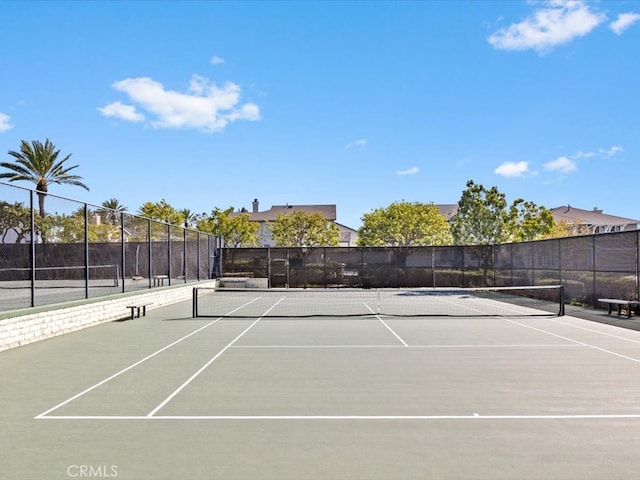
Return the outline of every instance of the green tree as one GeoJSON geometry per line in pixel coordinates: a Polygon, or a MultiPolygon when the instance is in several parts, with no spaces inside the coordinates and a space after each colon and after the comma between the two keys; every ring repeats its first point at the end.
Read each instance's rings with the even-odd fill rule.
{"type": "Polygon", "coordinates": [[[326,219],[320,212],[308,213],[302,210],[295,210],[288,214],[278,214],[273,222],[267,223],[276,246],[283,247],[293,247],[296,253],[303,278],[303,282],[306,288],[308,279],[307,262],[309,257],[317,247],[327,247],[339,245],[339,231],[337,226],[332,222],[326,219]]]}
{"type": "Polygon", "coordinates": [[[185,208],[177,211],[178,216],[179,220],[179,224],[183,225],[186,229],[187,228],[191,227],[194,223],[198,221],[199,215],[187,208],[185,208]]]}
{"type": "Polygon", "coordinates": [[[482,284],[486,286],[488,272],[493,263],[493,245],[508,242],[530,240],[542,238],[554,228],[554,220],[552,214],[545,208],[519,198],[508,207],[506,196],[498,190],[495,186],[488,189],[481,185],[469,180],[458,204],[458,211],[453,217],[451,223],[454,244],[469,246],[469,253],[478,260],[478,266],[482,271],[482,284]]]}
{"type": "Polygon", "coordinates": [[[488,190],[483,186],[469,180],[466,185],[467,187],[458,203],[458,210],[452,219],[451,226],[454,243],[461,245],[491,245],[507,241],[509,237],[509,223],[510,219],[505,195],[499,191],[495,186],[488,190]]]}
{"type": "Polygon", "coordinates": [[[30,234],[31,226],[31,211],[20,202],[16,202],[12,204],[4,201],[0,201],[0,231],[3,235],[0,239],[0,243],[5,243],[7,237],[10,232],[14,232],[16,236],[15,243],[21,243],[30,234]]]}
{"type": "Polygon", "coordinates": [[[139,211],[140,215],[150,219],[172,224],[179,224],[181,221],[181,217],[177,210],[164,199],[159,202],[146,202],[140,207],[139,211]]]}
{"type": "Polygon", "coordinates": [[[553,215],[549,210],[532,202],[526,201],[522,199],[517,199],[512,205],[509,210],[510,226],[510,240],[515,242],[535,240],[545,238],[554,230],[555,222],[553,215]]]}
{"type": "Polygon", "coordinates": [[[339,232],[337,226],[332,222],[327,220],[320,212],[308,213],[301,210],[297,210],[287,214],[278,214],[274,222],[269,222],[269,227],[276,246],[287,247],[308,248],[339,245],[339,232]]]}
{"type": "Polygon", "coordinates": [[[233,207],[223,210],[216,207],[210,215],[206,215],[199,219],[197,225],[198,230],[215,235],[220,236],[225,246],[232,248],[249,247],[254,247],[259,246],[259,239],[258,234],[260,226],[258,222],[250,221],[250,216],[247,212],[233,215],[233,207]]]}
{"type": "Polygon", "coordinates": [[[0,178],[5,178],[11,181],[28,181],[35,184],[39,202],[39,213],[41,217],[45,218],[45,198],[48,191],[49,184],[66,184],[78,186],[90,190],[81,180],[82,177],[69,173],[78,166],[65,166],[72,154],[59,159],[60,151],[47,139],[44,144],[37,140],[30,143],[24,140],[20,143],[20,151],[9,151],[8,154],[16,159],[14,163],[6,162],[0,162],[0,166],[10,171],[0,173],[0,178]]]}
{"type": "Polygon", "coordinates": [[[117,198],[111,198],[107,200],[102,202],[101,207],[96,213],[98,213],[105,224],[116,225],[120,224],[120,214],[127,211],[127,207],[121,204],[117,198]]]}
{"type": "Polygon", "coordinates": [[[408,202],[402,201],[393,203],[387,207],[377,209],[362,216],[362,226],[358,231],[358,246],[392,247],[399,266],[406,266],[407,258],[417,246],[450,245],[452,241],[449,223],[446,218],[433,203],[408,202]]]}
{"type": "Polygon", "coordinates": [[[469,180],[458,204],[458,212],[452,217],[451,227],[455,245],[491,245],[508,242],[532,240],[545,237],[554,228],[554,220],[550,211],[531,202],[518,198],[509,207],[505,195],[499,191],[495,186],[488,189],[481,185],[469,180]]]}
{"type": "Polygon", "coordinates": [[[363,224],[358,231],[359,236],[358,241],[359,246],[376,246],[403,247],[441,245],[450,245],[452,241],[450,227],[446,218],[433,203],[407,202],[403,201],[393,203],[387,207],[378,209],[363,215],[362,220],[363,224]]]}
{"type": "Polygon", "coordinates": [[[243,247],[255,247],[259,246],[259,238],[258,234],[260,227],[259,223],[250,220],[250,215],[246,213],[233,214],[234,210],[232,207],[222,210],[216,207],[210,215],[206,215],[199,219],[197,226],[198,230],[221,237],[224,246],[229,248],[228,258],[231,270],[235,272],[236,266],[236,257],[237,249],[243,247]]]}

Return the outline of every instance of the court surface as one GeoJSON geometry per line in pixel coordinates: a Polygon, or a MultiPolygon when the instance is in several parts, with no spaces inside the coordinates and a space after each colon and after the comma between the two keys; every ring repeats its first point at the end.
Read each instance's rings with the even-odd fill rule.
{"type": "Polygon", "coordinates": [[[633,479],[640,473],[640,332],[566,316],[478,317],[386,317],[376,314],[344,318],[192,318],[190,301],[149,312],[145,318],[115,322],[0,353],[1,479],[115,478],[128,480],[161,479],[585,479],[633,479]]]}

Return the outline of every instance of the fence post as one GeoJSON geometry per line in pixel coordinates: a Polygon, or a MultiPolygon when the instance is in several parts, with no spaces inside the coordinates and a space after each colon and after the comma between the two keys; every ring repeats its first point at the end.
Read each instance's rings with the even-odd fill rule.
{"type": "Polygon", "coordinates": [[[121,265],[120,265],[122,285],[122,293],[126,292],[125,291],[126,265],[126,260],[125,237],[125,230],[124,213],[120,211],[120,231],[121,253],[121,265]]]}
{"type": "Polygon", "coordinates": [[[147,244],[149,261],[148,262],[148,280],[149,288],[153,287],[152,286],[153,265],[152,248],[152,244],[151,221],[149,218],[147,221],[147,244]]]}
{"type": "Polygon", "coordinates": [[[183,229],[183,269],[184,283],[187,283],[187,223],[185,220],[185,226],[183,229]]]}
{"type": "Polygon", "coordinates": [[[168,277],[168,284],[171,285],[172,274],[172,270],[171,266],[172,262],[172,258],[171,253],[172,253],[171,244],[171,225],[167,223],[167,243],[168,265],[167,273],[168,277]]]}
{"type": "Polygon", "coordinates": [[[597,260],[596,255],[596,235],[592,235],[591,240],[592,238],[592,281],[591,294],[589,298],[594,300],[595,305],[596,285],[596,270],[597,266],[596,264],[597,260]]]}
{"type": "Polygon", "coordinates": [[[640,231],[636,230],[635,235],[636,257],[636,280],[635,278],[636,284],[636,300],[640,299],[640,251],[639,232],[640,231]]]}
{"type": "Polygon", "coordinates": [[[30,287],[30,306],[35,308],[35,289],[36,267],[36,239],[35,216],[34,191],[30,189],[30,226],[31,230],[30,241],[30,267],[31,271],[30,280],[31,278],[30,287]]]}
{"type": "Polygon", "coordinates": [[[89,230],[88,205],[84,202],[84,259],[85,281],[85,299],[89,299],[89,230]]]}

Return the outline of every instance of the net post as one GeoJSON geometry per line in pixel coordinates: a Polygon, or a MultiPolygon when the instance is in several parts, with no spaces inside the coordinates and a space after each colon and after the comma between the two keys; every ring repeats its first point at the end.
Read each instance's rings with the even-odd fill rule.
{"type": "Polygon", "coordinates": [[[192,288],[192,318],[197,318],[197,313],[198,315],[197,308],[197,287],[192,288]]]}
{"type": "Polygon", "coordinates": [[[564,290],[564,286],[560,284],[559,289],[559,303],[560,301],[558,317],[559,316],[563,316],[565,315],[565,311],[564,290]]]}

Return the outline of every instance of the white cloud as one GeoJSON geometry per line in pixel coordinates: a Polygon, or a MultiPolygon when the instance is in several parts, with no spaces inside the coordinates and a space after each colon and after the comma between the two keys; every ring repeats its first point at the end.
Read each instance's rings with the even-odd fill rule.
{"type": "Polygon", "coordinates": [[[615,34],[620,35],[633,24],[640,20],[640,14],[634,13],[628,12],[630,13],[623,13],[618,15],[618,18],[609,25],[611,29],[615,34]]]}
{"type": "Polygon", "coordinates": [[[494,173],[500,175],[507,177],[517,177],[522,176],[528,172],[528,162],[524,161],[518,162],[505,162],[494,170],[494,173]]]}
{"type": "Polygon", "coordinates": [[[614,146],[607,150],[602,150],[601,148],[601,152],[606,156],[611,157],[619,153],[621,153],[625,150],[620,146],[614,146]]]}
{"type": "Polygon", "coordinates": [[[360,140],[356,140],[346,145],[346,148],[361,147],[365,147],[367,144],[367,140],[365,139],[358,139],[360,140]]]}
{"type": "Polygon", "coordinates": [[[218,65],[224,63],[225,61],[224,59],[218,56],[214,56],[210,59],[210,63],[214,65],[218,65]]]}
{"type": "Polygon", "coordinates": [[[596,151],[591,151],[585,152],[581,150],[570,158],[575,159],[589,158],[598,157],[607,157],[609,158],[615,155],[624,151],[623,147],[619,146],[613,146],[607,149],[600,148],[596,151]]]}
{"type": "Polygon", "coordinates": [[[136,111],[135,106],[130,105],[126,105],[119,101],[118,101],[97,109],[105,116],[110,117],[114,117],[133,122],[137,122],[142,121],[145,119],[144,115],[136,111]]]}
{"type": "MultiPolygon", "coordinates": [[[[191,128],[208,132],[221,131],[231,122],[239,120],[260,120],[259,107],[251,102],[239,106],[241,90],[239,86],[231,82],[219,87],[203,77],[194,74],[185,93],[167,89],[160,83],[148,77],[131,78],[115,82],[113,88],[128,95],[131,101],[153,118],[150,124],[156,128],[191,128]]],[[[140,117],[136,110],[128,111],[122,103],[117,102],[104,108],[120,109],[133,115],[126,120],[139,121],[140,117]]]]}
{"type": "Polygon", "coordinates": [[[573,156],[572,158],[576,159],[587,158],[591,158],[597,155],[596,154],[595,152],[585,152],[581,150],[579,152],[574,155],[573,156]]]}
{"type": "Polygon", "coordinates": [[[553,161],[549,162],[545,164],[545,169],[552,171],[559,171],[563,173],[568,173],[576,170],[577,166],[575,162],[568,158],[569,157],[562,156],[553,161]]]}
{"type": "Polygon", "coordinates": [[[540,8],[522,22],[513,24],[494,33],[488,38],[489,43],[498,49],[507,50],[524,50],[533,49],[539,52],[545,52],[555,47],[569,42],[575,38],[583,36],[589,33],[607,19],[604,14],[593,12],[583,0],[551,0],[544,2],[544,7],[540,8]]]}
{"type": "Polygon", "coordinates": [[[10,116],[0,112],[0,133],[5,132],[13,128],[15,126],[10,123],[10,116]]]}
{"type": "Polygon", "coordinates": [[[397,175],[413,175],[418,173],[419,172],[419,168],[414,166],[414,167],[409,168],[409,169],[397,171],[396,172],[397,175]]]}

